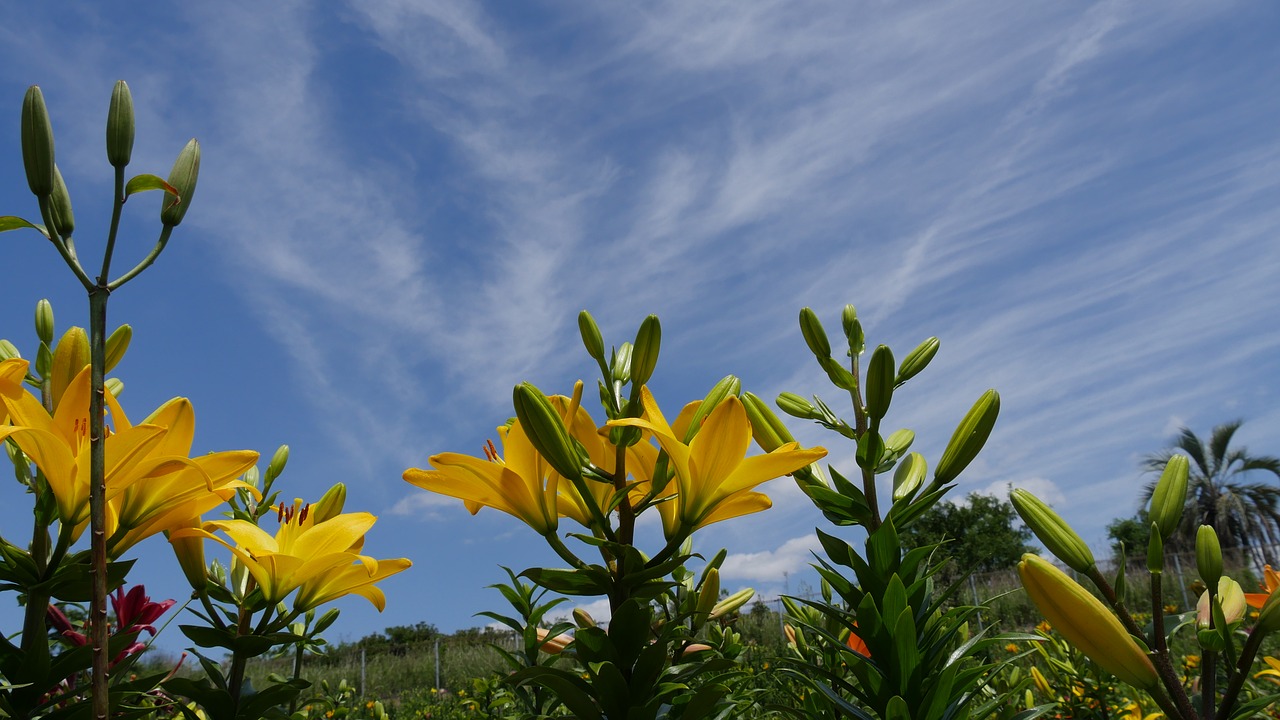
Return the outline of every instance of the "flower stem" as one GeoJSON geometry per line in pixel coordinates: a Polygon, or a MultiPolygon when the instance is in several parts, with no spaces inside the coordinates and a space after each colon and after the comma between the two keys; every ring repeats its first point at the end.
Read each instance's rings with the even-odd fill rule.
{"type": "Polygon", "coordinates": [[[91,452],[90,467],[90,507],[92,582],[90,631],[93,656],[92,694],[94,716],[99,720],[107,720],[109,712],[108,679],[107,560],[105,489],[105,396],[104,385],[105,363],[105,331],[109,291],[101,277],[97,284],[89,293],[90,315],[91,391],[89,415],[91,452]]]}

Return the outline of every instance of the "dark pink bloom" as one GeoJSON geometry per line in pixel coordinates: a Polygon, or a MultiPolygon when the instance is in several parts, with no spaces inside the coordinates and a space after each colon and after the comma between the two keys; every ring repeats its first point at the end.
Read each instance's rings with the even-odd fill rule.
{"type": "MultiPolygon", "coordinates": [[[[120,588],[110,597],[120,631],[129,632],[138,632],[147,631],[153,636],[157,633],[153,623],[176,602],[172,599],[159,602],[152,602],[143,585],[135,585],[127,594],[120,588]]],[[[136,652],[131,646],[130,652],[136,652]]]]}
{"type": "Polygon", "coordinates": [[[74,644],[80,646],[86,645],[88,641],[85,635],[76,631],[70,621],[62,611],[55,604],[49,604],[46,615],[48,621],[61,635],[69,640],[74,644]]]}

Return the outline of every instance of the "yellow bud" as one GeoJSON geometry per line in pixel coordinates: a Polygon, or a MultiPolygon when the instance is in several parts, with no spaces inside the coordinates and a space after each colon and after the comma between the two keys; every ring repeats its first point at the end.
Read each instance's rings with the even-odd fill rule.
{"type": "Polygon", "coordinates": [[[717,602],[711,611],[709,619],[713,620],[717,620],[722,617],[729,615],[738,610],[751,600],[755,593],[754,589],[749,588],[745,588],[717,602]]]}
{"type": "MultiPolygon", "coordinates": [[[[1222,610],[1224,620],[1229,625],[1233,624],[1242,620],[1247,606],[1247,602],[1242,589],[1238,582],[1227,576],[1223,576],[1217,579],[1216,598],[1222,610]]],[[[1197,604],[1197,626],[1202,629],[1210,627],[1210,619],[1212,615],[1211,600],[1207,589],[1201,595],[1197,604]]]]}
{"type": "Polygon", "coordinates": [[[132,327],[126,324],[119,327],[108,337],[105,343],[105,371],[109,372],[116,367],[126,353],[131,341],[132,335],[132,327]]]}
{"type": "Polygon", "coordinates": [[[1010,493],[1010,501],[1024,522],[1045,546],[1047,550],[1069,567],[1078,572],[1088,572],[1095,564],[1095,560],[1089,548],[1061,517],[1035,496],[1023,489],[1016,489],[1010,493]]]}
{"type": "Polygon", "coordinates": [[[311,511],[313,522],[317,524],[330,519],[342,513],[347,493],[345,484],[338,483],[333,486],[312,506],[311,511]]]}
{"type": "Polygon", "coordinates": [[[596,627],[597,623],[589,613],[581,608],[575,608],[572,612],[572,617],[579,628],[585,628],[596,627]]]}
{"type": "Polygon", "coordinates": [[[90,349],[88,337],[83,328],[73,327],[66,331],[55,348],[49,373],[50,386],[53,406],[56,409],[66,389],[71,382],[90,362],[90,349]]]}
{"type": "Polygon", "coordinates": [[[545,653],[554,655],[562,653],[573,641],[572,637],[566,634],[557,635],[553,637],[549,637],[549,631],[543,628],[537,628],[536,633],[538,640],[542,643],[540,649],[545,653]]]}
{"type": "Polygon", "coordinates": [[[530,442],[542,457],[561,475],[570,479],[581,478],[584,461],[568,432],[560,415],[555,410],[542,392],[530,383],[526,382],[514,387],[513,400],[516,415],[530,442]]]}
{"type": "MultiPolygon", "coordinates": [[[[203,549],[204,537],[192,535],[176,538],[170,537],[169,539],[184,575],[193,589],[199,594],[204,594],[208,580],[203,549]]],[[[201,528],[201,519],[197,516],[175,526],[175,530],[181,528],[201,528]]],[[[170,532],[166,531],[166,537],[170,532]]]]}
{"type": "Polygon", "coordinates": [[[706,572],[704,581],[699,589],[694,616],[694,626],[695,630],[704,623],[717,603],[720,589],[719,569],[713,567],[706,572]]]}
{"type": "Polygon", "coordinates": [[[927,463],[923,455],[917,452],[912,452],[902,459],[895,471],[892,499],[896,502],[904,498],[909,497],[920,487],[927,472],[927,463]]]}
{"type": "Polygon", "coordinates": [[[1058,633],[1097,664],[1123,681],[1138,688],[1149,689],[1157,686],[1158,678],[1151,660],[1126,631],[1114,614],[1099,600],[1073,580],[1039,556],[1026,553],[1017,568],[1027,594],[1058,633]]]}

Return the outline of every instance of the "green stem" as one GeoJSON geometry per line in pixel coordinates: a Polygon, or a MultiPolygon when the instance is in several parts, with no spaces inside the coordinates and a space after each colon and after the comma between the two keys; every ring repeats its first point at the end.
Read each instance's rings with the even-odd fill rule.
{"type": "Polygon", "coordinates": [[[148,255],[132,269],[124,275],[106,285],[108,290],[115,290],[122,286],[152,265],[167,245],[174,226],[165,225],[157,242],[148,255]]]}
{"type": "Polygon", "coordinates": [[[113,255],[123,206],[126,198],[125,193],[124,166],[115,167],[115,190],[113,200],[113,210],[108,233],[106,249],[104,253],[102,268],[99,276],[100,280],[109,277],[110,267],[113,255]]]}
{"type": "Polygon", "coordinates": [[[1235,708],[1237,699],[1267,633],[1262,632],[1255,628],[1246,641],[1236,665],[1234,673],[1223,696],[1215,720],[1227,720],[1235,708]]]}
{"type": "Polygon", "coordinates": [[[47,233],[50,240],[73,273],[80,281],[86,290],[91,293],[94,289],[95,285],[84,270],[73,252],[68,247],[64,240],[60,237],[54,225],[49,197],[45,196],[39,198],[38,202],[47,233]]]}
{"type": "MultiPolygon", "coordinates": [[[[860,441],[868,430],[868,420],[862,402],[859,378],[860,367],[857,354],[852,354],[850,364],[851,372],[855,386],[849,390],[855,418],[855,430],[856,440],[860,441]]],[[[863,491],[867,501],[870,517],[867,529],[869,533],[878,529],[882,522],[878,506],[878,501],[874,468],[861,468],[863,483],[863,491]]]]}
{"type": "MultiPolygon", "coordinates": [[[[228,679],[228,690],[231,696],[232,704],[232,716],[238,715],[241,692],[248,658],[238,649],[233,651],[230,672],[228,679]]],[[[242,607],[239,612],[239,620],[237,626],[237,637],[248,636],[251,632],[252,612],[242,607]]]]}
{"type": "Polygon", "coordinates": [[[1205,718],[1215,717],[1215,708],[1218,652],[1206,649],[1203,653],[1201,668],[1201,715],[1205,718]]]}
{"type": "Polygon", "coordinates": [[[91,577],[92,577],[90,622],[91,642],[93,657],[92,666],[93,710],[96,720],[107,720],[109,712],[108,673],[107,578],[107,553],[105,491],[105,396],[104,385],[106,312],[110,291],[100,277],[99,282],[89,293],[90,315],[91,389],[89,416],[91,450],[90,479],[91,577]]]}
{"type": "MultiPolygon", "coordinates": [[[[299,641],[296,645],[296,652],[294,660],[293,675],[293,680],[299,680],[301,674],[303,662],[304,648],[304,641],[299,641]]],[[[292,716],[296,711],[298,699],[296,694],[290,702],[289,714],[292,716]]]]}
{"type": "Polygon", "coordinates": [[[560,557],[568,562],[576,569],[583,570],[588,568],[587,564],[571,552],[563,543],[554,531],[545,534],[544,538],[552,548],[560,557]]]}

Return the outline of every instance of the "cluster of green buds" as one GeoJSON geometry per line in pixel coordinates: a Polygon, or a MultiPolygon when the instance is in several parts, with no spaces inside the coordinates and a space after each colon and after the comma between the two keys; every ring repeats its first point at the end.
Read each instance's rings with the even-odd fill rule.
{"type": "Polygon", "coordinates": [[[1221,544],[1214,528],[1202,524],[1196,533],[1195,552],[1198,573],[1206,588],[1197,605],[1197,611],[1166,632],[1162,583],[1166,548],[1181,525],[1187,500],[1189,460],[1176,454],[1167,461],[1153,490],[1147,512],[1152,527],[1147,549],[1152,625],[1144,629],[1137,624],[1123,601],[1126,582],[1123,562],[1113,583],[1102,575],[1089,548],[1065,520],[1032,494],[1019,488],[1011,493],[1011,502],[1025,523],[1053,556],[1094,585],[1102,600],[1037,555],[1026,555],[1018,567],[1025,591],[1057,631],[1097,665],[1127,683],[1148,693],[1171,720],[1205,720],[1247,711],[1251,706],[1242,706],[1239,693],[1265,636],[1280,626],[1280,599],[1270,597],[1242,648],[1236,649],[1237,632],[1244,620],[1246,606],[1244,592],[1236,581],[1224,575],[1221,544]],[[1199,707],[1194,706],[1171,662],[1168,644],[1170,635],[1185,626],[1193,627],[1202,653],[1199,707]],[[1219,655],[1227,659],[1227,685],[1221,693],[1216,685],[1219,655]]]}

